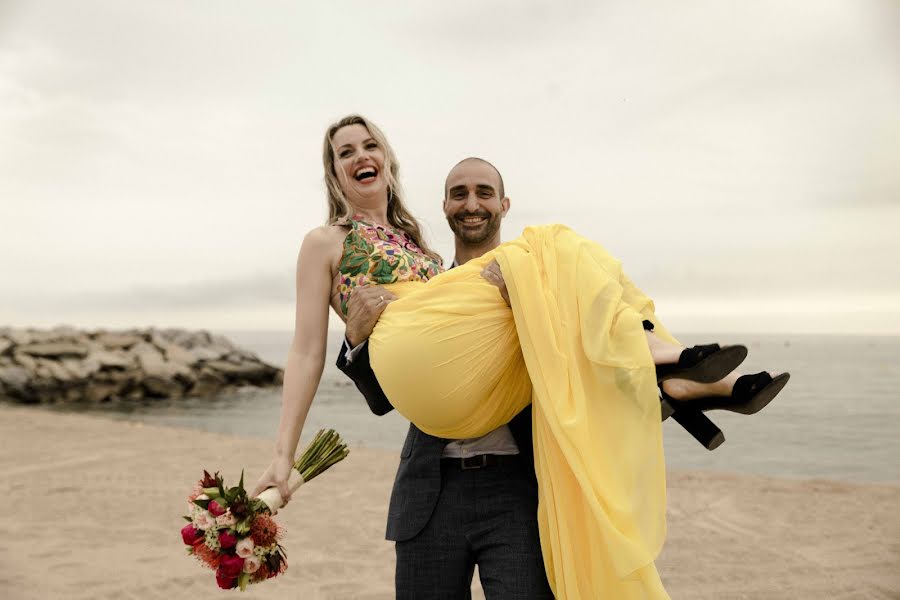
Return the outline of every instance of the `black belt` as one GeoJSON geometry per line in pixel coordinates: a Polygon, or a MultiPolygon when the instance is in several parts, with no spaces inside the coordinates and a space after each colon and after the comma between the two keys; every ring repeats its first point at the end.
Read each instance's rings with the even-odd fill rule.
{"type": "Polygon", "coordinates": [[[504,464],[511,464],[519,459],[518,455],[481,454],[473,456],[461,458],[454,458],[452,457],[442,458],[442,463],[460,468],[462,470],[466,470],[477,469],[504,464]]]}

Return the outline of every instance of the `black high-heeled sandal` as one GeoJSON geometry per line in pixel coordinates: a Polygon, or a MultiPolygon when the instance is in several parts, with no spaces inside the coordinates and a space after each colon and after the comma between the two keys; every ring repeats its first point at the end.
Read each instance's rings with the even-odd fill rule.
{"type": "Polygon", "coordinates": [[[724,433],[700,410],[685,407],[676,410],[664,397],[661,401],[662,407],[661,413],[663,422],[671,416],[677,422],[701,444],[709,451],[716,449],[725,441],[724,433]]]}
{"type": "Polygon", "coordinates": [[[706,411],[713,410],[727,410],[747,415],[754,414],[766,406],[784,387],[790,378],[790,373],[782,373],[773,378],[766,371],[754,374],[741,376],[735,381],[731,396],[712,396],[687,400],[676,400],[661,390],[663,400],[669,404],[674,411],[673,416],[682,410],[706,411]]]}
{"type": "MultiPolygon", "coordinates": [[[[725,377],[741,364],[747,355],[747,348],[742,345],[735,345],[722,347],[717,344],[693,346],[682,351],[677,364],[656,365],[657,380],[659,384],[668,379],[678,378],[703,383],[712,383],[725,377]]],[[[645,320],[641,323],[645,331],[652,332],[655,327],[652,321],[645,320]]]]}
{"type": "Polygon", "coordinates": [[[684,379],[702,383],[711,383],[721,380],[741,364],[749,352],[744,345],[733,345],[721,347],[717,344],[709,344],[687,348],[680,354],[678,364],[656,365],[657,379],[659,383],[669,379],[684,379]]]}

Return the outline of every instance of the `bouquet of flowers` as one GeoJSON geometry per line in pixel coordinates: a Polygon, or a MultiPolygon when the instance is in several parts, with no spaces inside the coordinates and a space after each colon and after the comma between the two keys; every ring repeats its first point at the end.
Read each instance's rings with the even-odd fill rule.
{"type": "MultiPolygon", "coordinates": [[[[250,583],[257,583],[276,576],[287,568],[286,552],[279,542],[283,532],[272,517],[284,503],[276,488],[269,488],[255,498],[249,498],[243,484],[243,472],[237,486],[227,488],[218,472],[213,475],[204,470],[204,476],[189,496],[189,514],[183,517],[189,522],[181,530],[182,539],[189,553],[215,571],[217,584],[224,589],[240,588],[243,592],[250,583]]],[[[339,435],[332,430],[321,430],[293,466],[299,477],[291,486],[292,492],[346,457],[349,452],[339,435]]]]}

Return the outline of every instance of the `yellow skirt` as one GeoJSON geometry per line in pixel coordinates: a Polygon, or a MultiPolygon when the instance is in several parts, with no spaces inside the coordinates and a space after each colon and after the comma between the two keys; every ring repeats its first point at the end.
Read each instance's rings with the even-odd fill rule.
{"type": "Polygon", "coordinates": [[[655,318],[653,303],[623,274],[620,264],[599,245],[560,225],[527,228],[521,237],[425,283],[405,283],[389,286],[400,299],[388,305],[370,339],[371,363],[380,384],[397,411],[427,433],[444,438],[478,437],[504,424],[532,402],[535,465],[539,486],[538,520],[545,567],[553,593],[560,599],[613,598],[617,600],[668,598],[653,563],[665,539],[665,469],[655,371],[641,321],[650,319],[661,337],[675,341],[655,318]],[[479,275],[492,259],[498,260],[510,293],[511,311],[495,287],[479,275]]]}

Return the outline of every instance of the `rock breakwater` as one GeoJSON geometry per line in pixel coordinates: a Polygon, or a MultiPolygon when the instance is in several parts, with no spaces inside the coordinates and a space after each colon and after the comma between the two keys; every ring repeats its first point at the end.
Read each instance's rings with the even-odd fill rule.
{"type": "Polygon", "coordinates": [[[12,328],[0,328],[0,396],[22,403],[89,402],[194,396],[207,397],[230,388],[245,386],[273,386],[282,384],[283,370],[261,361],[256,354],[236,346],[225,337],[207,332],[179,329],[79,330],[68,326],[47,330],[12,328]]]}

